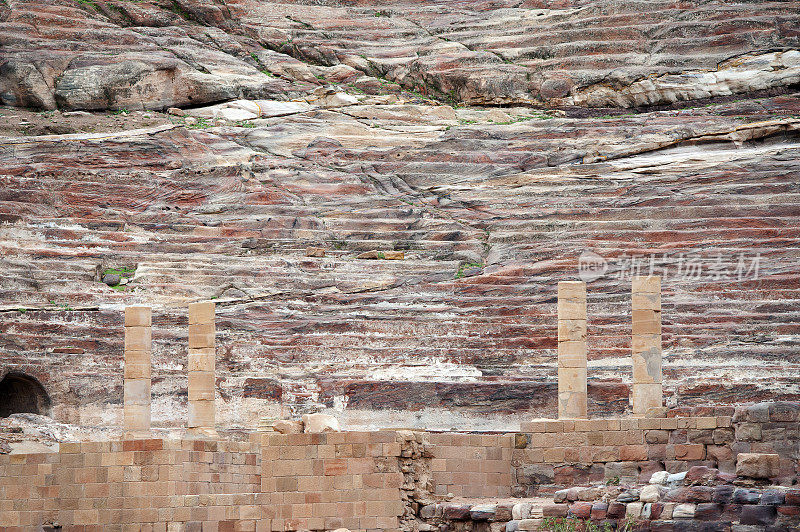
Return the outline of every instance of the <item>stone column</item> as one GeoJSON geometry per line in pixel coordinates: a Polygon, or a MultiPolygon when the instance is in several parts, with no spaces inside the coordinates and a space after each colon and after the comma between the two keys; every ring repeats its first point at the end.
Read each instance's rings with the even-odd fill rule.
{"type": "Polygon", "coordinates": [[[208,301],[190,304],[188,309],[189,323],[188,384],[188,425],[189,433],[197,436],[212,437],[216,436],[215,423],[215,303],[208,301]]]}
{"type": "Polygon", "coordinates": [[[558,283],[558,418],[587,418],[587,397],[586,300],[586,284],[581,281],[563,281],[558,283]]]}
{"type": "Polygon", "coordinates": [[[124,437],[132,438],[139,437],[148,437],[151,426],[151,308],[142,306],[130,306],[125,308],[124,372],[124,404],[123,421],[124,437]]]}
{"type": "Polygon", "coordinates": [[[632,358],[633,378],[632,393],[634,414],[645,414],[649,408],[662,407],[662,374],[661,319],[661,279],[657,276],[633,277],[632,284],[632,358]]]}

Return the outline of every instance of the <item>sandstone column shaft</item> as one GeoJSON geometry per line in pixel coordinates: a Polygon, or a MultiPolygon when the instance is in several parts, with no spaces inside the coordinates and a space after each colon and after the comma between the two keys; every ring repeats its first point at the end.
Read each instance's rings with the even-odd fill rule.
{"type": "Polygon", "coordinates": [[[587,414],[587,360],[586,337],[586,283],[579,281],[563,281],[558,284],[558,418],[585,418],[587,414]]]}
{"type": "Polygon", "coordinates": [[[200,302],[189,304],[189,343],[188,366],[188,427],[190,432],[203,435],[213,436],[215,431],[215,302],[200,302]]]}
{"type": "Polygon", "coordinates": [[[643,276],[632,279],[632,358],[633,380],[632,390],[634,414],[645,414],[648,409],[662,406],[662,349],[661,326],[661,278],[656,276],[643,276]]]}
{"type": "Polygon", "coordinates": [[[151,427],[151,308],[142,306],[125,307],[124,377],[124,384],[123,423],[124,433],[129,436],[146,436],[151,427]]]}

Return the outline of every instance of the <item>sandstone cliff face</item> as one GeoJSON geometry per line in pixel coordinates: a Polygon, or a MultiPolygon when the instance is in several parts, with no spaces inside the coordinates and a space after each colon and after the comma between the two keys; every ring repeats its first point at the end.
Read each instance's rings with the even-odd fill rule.
{"type": "Polygon", "coordinates": [[[260,419],[325,408],[339,413],[345,426],[514,427],[521,418],[555,414],[555,283],[577,277],[580,257],[606,265],[605,273],[589,283],[590,412],[621,413],[629,401],[630,276],[638,270],[664,275],[665,388],[670,405],[800,396],[798,344],[798,130],[800,122],[798,11],[793,4],[641,3],[592,2],[368,4],[348,1],[329,6],[262,2],[7,2],[0,4],[0,98],[5,105],[47,110],[40,115],[70,123],[64,111],[187,108],[239,98],[287,102],[253,120],[182,117],[153,113],[155,124],[142,129],[3,138],[0,148],[0,373],[12,370],[35,376],[51,394],[55,417],[94,425],[117,423],[122,395],[122,307],[134,303],[154,306],[154,421],[168,426],[186,419],[186,302],[213,297],[217,303],[217,400],[221,423],[253,427],[260,419]],[[101,282],[105,271],[125,269],[129,282],[114,289],[101,282]],[[325,257],[306,257],[308,246],[325,248],[325,257]],[[404,260],[386,260],[388,251],[403,251],[404,260]],[[376,259],[355,258],[374,249],[376,259]]]}

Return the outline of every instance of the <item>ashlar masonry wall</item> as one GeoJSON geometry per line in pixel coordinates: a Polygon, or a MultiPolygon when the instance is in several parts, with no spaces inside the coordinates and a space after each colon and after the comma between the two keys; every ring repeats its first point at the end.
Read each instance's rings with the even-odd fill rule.
{"type": "Polygon", "coordinates": [[[103,442],[63,443],[59,453],[0,455],[0,528],[13,532],[60,524],[63,531],[126,530],[222,531],[327,530],[344,527],[354,530],[409,530],[421,508],[434,502],[437,494],[479,499],[549,495],[559,488],[618,480],[625,484],[646,483],[655,471],[681,472],[699,464],[734,473],[740,453],[777,453],[779,465],[765,483],[789,486],[800,484],[800,403],[767,403],[738,407],[675,409],[660,417],[575,420],[538,420],[525,423],[521,432],[505,434],[430,433],[403,431],[353,432],[318,434],[253,434],[248,442],[150,439],[103,442]]]}
{"type": "Polygon", "coordinates": [[[328,529],[346,527],[355,530],[395,530],[404,510],[400,490],[404,478],[399,469],[400,444],[394,431],[282,435],[254,434],[249,442],[156,439],[62,444],[59,453],[0,455],[0,529],[10,532],[60,525],[64,531],[156,530],[249,531],[328,529]]]}
{"type": "Polygon", "coordinates": [[[511,434],[482,434],[434,433],[429,436],[434,445],[431,468],[435,493],[469,497],[520,497],[549,494],[560,488],[602,482],[646,483],[655,471],[682,472],[695,465],[706,465],[730,473],[735,473],[737,456],[741,453],[775,453],[780,456],[782,476],[773,480],[787,485],[800,482],[800,403],[779,402],[731,407],[701,407],[671,410],[663,417],[655,417],[557,420],[545,419],[522,423],[520,432],[511,434]]]}

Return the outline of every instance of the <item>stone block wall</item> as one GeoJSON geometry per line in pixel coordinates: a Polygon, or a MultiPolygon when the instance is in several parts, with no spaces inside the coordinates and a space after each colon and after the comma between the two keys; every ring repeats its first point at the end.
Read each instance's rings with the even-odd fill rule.
{"type": "Polygon", "coordinates": [[[63,531],[112,530],[245,530],[255,531],[348,528],[355,530],[395,530],[405,509],[400,493],[404,475],[399,470],[400,446],[393,431],[386,432],[279,435],[253,435],[250,442],[156,439],[74,443],[62,443],[58,453],[0,455],[0,530],[11,532],[61,525],[63,531]]]}
{"type": "MultiPolygon", "coordinates": [[[[321,434],[253,434],[248,442],[209,440],[132,440],[62,444],[59,453],[0,455],[0,529],[14,531],[58,524],[71,531],[82,530],[323,530],[344,527],[354,530],[411,530],[425,508],[437,508],[444,495],[476,499],[551,495],[561,488],[591,484],[631,485],[648,483],[655,472],[681,473],[696,467],[717,470],[736,479],[737,468],[762,467],[760,463],[749,464],[743,455],[769,456],[768,474],[743,474],[759,485],[796,486],[800,480],[800,403],[766,403],[732,408],[675,409],[660,417],[577,420],[539,420],[525,423],[520,433],[426,433],[406,431],[340,432],[321,434]]],[[[682,497],[695,491],[681,490],[663,502],[676,503],[674,510],[704,512],[703,501],[682,497]]],[[[475,519],[485,511],[459,507],[458,511],[475,519]]],[[[752,512],[773,510],[749,509],[741,511],[745,521],[752,512]]],[[[574,512],[562,502],[561,510],[574,512]]]]}
{"type": "Polygon", "coordinates": [[[518,496],[548,493],[555,487],[572,486],[602,481],[613,482],[646,483],[655,471],[681,472],[697,465],[713,467],[727,473],[735,473],[737,456],[741,453],[777,453],[780,458],[780,474],[774,478],[774,482],[791,483],[800,477],[800,403],[778,402],[732,407],[702,407],[670,410],[664,418],[635,418],[576,420],[540,420],[522,424],[523,431],[516,436],[512,460],[515,475],[513,493],[518,496]]]}
{"type": "Polygon", "coordinates": [[[271,434],[263,437],[261,449],[263,472],[260,491],[270,495],[268,513],[274,530],[331,530],[344,527],[353,530],[398,529],[398,520],[404,510],[400,492],[404,477],[399,467],[400,446],[394,431],[375,432],[345,432],[321,434],[271,434]]]}
{"type": "Polygon", "coordinates": [[[29,530],[60,523],[65,531],[80,526],[93,530],[138,529],[151,525],[156,529],[165,529],[168,523],[213,524],[243,521],[254,531],[256,519],[262,519],[261,466],[257,445],[245,442],[207,441],[187,441],[153,439],[98,442],[62,443],[58,453],[0,455],[0,527],[4,530],[29,530]]]}
{"type": "Polygon", "coordinates": [[[431,464],[431,469],[436,495],[444,495],[450,493],[459,497],[507,497],[511,495],[513,435],[507,434],[431,433],[429,441],[433,444],[431,464]]]}

